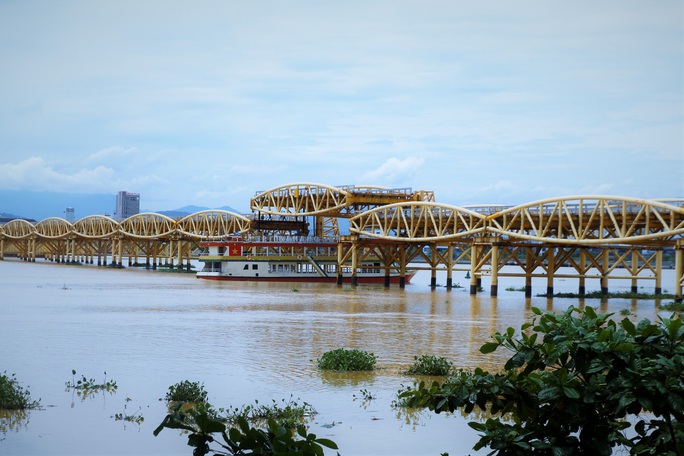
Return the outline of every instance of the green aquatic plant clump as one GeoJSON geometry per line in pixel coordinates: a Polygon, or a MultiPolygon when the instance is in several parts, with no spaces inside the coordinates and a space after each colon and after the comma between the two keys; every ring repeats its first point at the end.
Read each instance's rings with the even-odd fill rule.
{"type": "Polygon", "coordinates": [[[7,372],[0,375],[0,409],[9,410],[22,410],[35,408],[39,408],[39,401],[33,401],[31,398],[30,392],[22,387],[16,379],[15,374],[7,375],[7,372]]]}
{"type": "Polygon", "coordinates": [[[269,420],[274,420],[278,425],[288,429],[296,429],[303,419],[314,416],[317,412],[313,406],[306,402],[300,403],[292,398],[292,395],[289,400],[282,399],[280,404],[273,399],[271,405],[266,405],[260,404],[257,399],[254,404],[245,406],[241,408],[235,408],[228,411],[225,417],[226,421],[233,423],[237,423],[241,417],[249,421],[255,421],[265,423],[269,420]]]}
{"type": "Polygon", "coordinates": [[[377,356],[372,353],[357,349],[351,349],[340,348],[326,352],[317,360],[318,367],[323,370],[328,370],[340,372],[355,371],[367,371],[374,370],[377,359],[377,356]]]}
{"type": "Polygon", "coordinates": [[[406,374],[413,375],[440,376],[446,376],[450,374],[453,368],[453,364],[447,359],[443,357],[436,357],[438,356],[424,354],[419,357],[417,356],[414,357],[415,362],[406,372],[406,374]]]}
{"type": "Polygon", "coordinates": [[[207,401],[208,395],[204,388],[204,385],[197,382],[192,382],[188,380],[184,380],[169,387],[166,396],[166,400],[170,402],[184,402],[203,403],[207,401]]]}
{"type": "Polygon", "coordinates": [[[76,372],[75,368],[72,372],[72,381],[64,382],[67,389],[98,391],[100,390],[113,391],[118,388],[116,381],[106,379],[107,374],[105,371],[102,383],[98,383],[94,378],[88,379],[82,374],[80,380],[76,380],[76,372]]]}

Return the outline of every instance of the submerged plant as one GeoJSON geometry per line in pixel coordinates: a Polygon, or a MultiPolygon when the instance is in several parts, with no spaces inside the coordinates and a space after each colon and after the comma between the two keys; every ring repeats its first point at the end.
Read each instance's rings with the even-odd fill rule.
{"type": "Polygon", "coordinates": [[[449,375],[453,368],[453,364],[447,359],[443,357],[436,357],[438,356],[424,354],[419,357],[418,356],[414,356],[415,363],[406,371],[406,374],[413,375],[440,376],[445,376],[449,375]]]}
{"type": "Polygon", "coordinates": [[[32,401],[29,390],[22,387],[16,379],[15,374],[8,375],[5,371],[4,373],[0,375],[0,409],[15,410],[23,410],[37,408],[40,406],[39,401],[32,401]]]}
{"type": "Polygon", "coordinates": [[[374,354],[362,350],[338,348],[327,352],[317,359],[318,368],[325,370],[330,370],[339,372],[354,371],[365,371],[374,370],[377,358],[374,354]]]}

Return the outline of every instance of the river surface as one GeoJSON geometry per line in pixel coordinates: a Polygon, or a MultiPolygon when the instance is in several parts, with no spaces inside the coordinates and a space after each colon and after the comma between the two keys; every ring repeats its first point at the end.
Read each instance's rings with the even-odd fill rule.
{"type": "MultiPolygon", "coordinates": [[[[392,407],[398,389],[415,381],[402,373],[422,353],[446,357],[457,367],[497,370],[508,355],[501,350],[485,356],[478,351],[492,333],[521,325],[530,319],[532,306],[561,312],[579,300],[535,297],[526,300],[522,292],[504,290],[524,286],[524,278],[500,277],[498,298],[491,298],[486,276],[483,283],[484,292],[472,297],[462,271],[453,275],[465,288],[430,290],[430,272],[420,271],[405,289],[347,285],[219,282],[198,280],[191,274],[175,274],[135,269],[114,269],[12,260],[0,261],[0,371],[15,376],[43,406],[27,413],[0,413],[0,455],[191,455],[186,436],[166,428],[155,438],[152,432],[168,412],[164,396],[170,386],[186,379],[203,383],[213,406],[223,408],[292,400],[309,403],[319,412],[308,421],[309,431],[337,442],[341,455],[469,455],[479,436],[466,424],[477,417],[409,411],[392,407]],[[363,349],[378,355],[377,370],[371,373],[334,374],[318,371],[315,360],[325,352],[340,347],[363,349]],[[72,369],[77,371],[76,379],[115,380],[119,389],[82,398],[64,387],[72,378],[72,369]],[[143,416],[142,423],[116,421],[115,414],[143,416]],[[363,390],[375,398],[366,401],[363,390]]],[[[656,319],[659,313],[654,301],[610,300],[584,300],[604,313],[628,309],[640,318],[656,319]]],[[[558,279],[554,292],[577,292],[577,281],[558,279]]],[[[674,272],[665,270],[663,289],[673,290],[674,272]]],[[[546,292],[546,279],[533,279],[533,293],[546,292]]],[[[611,283],[610,291],[629,291],[629,280],[611,283]]],[[[643,291],[653,293],[653,281],[643,281],[643,291]]],[[[599,289],[598,281],[587,283],[587,292],[599,289]]]]}

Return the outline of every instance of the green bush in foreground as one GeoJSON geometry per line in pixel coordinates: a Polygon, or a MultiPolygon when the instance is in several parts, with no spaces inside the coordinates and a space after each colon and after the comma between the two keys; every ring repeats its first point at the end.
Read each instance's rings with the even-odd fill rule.
{"type": "Polygon", "coordinates": [[[30,392],[22,387],[16,379],[14,374],[8,376],[5,371],[4,373],[0,375],[0,409],[13,410],[19,410],[30,409],[39,407],[39,401],[35,401],[31,400],[30,392]]]}
{"type": "Polygon", "coordinates": [[[430,409],[437,413],[459,409],[469,414],[477,407],[492,414],[485,422],[473,422],[468,424],[480,433],[480,439],[473,449],[488,447],[493,450],[489,455],[611,455],[625,450],[634,455],[684,455],[684,326],[680,318],[661,318],[657,325],[645,319],[635,324],[628,317],[616,322],[610,314],[598,314],[590,306],[583,310],[570,307],[564,314],[558,314],[533,308],[533,322],[524,324],[516,337],[514,328],[492,335],[494,341],[484,344],[480,350],[485,355],[503,347],[512,353],[501,373],[490,373],[478,368],[471,372],[460,370],[442,384],[435,382],[429,387],[422,383],[399,392],[399,404],[430,409]]]}
{"type": "Polygon", "coordinates": [[[374,354],[362,350],[338,348],[327,352],[317,359],[317,364],[320,369],[340,372],[355,371],[365,371],[374,370],[377,358],[374,354]]]}
{"type": "Polygon", "coordinates": [[[185,380],[169,387],[169,390],[166,395],[166,400],[170,402],[184,402],[203,403],[207,401],[208,393],[204,390],[204,386],[198,382],[192,382],[188,380],[185,380]]]}
{"type": "Polygon", "coordinates": [[[329,439],[318,439],[315,434],[308,434],[305,425],[298,425],[295,433],[284,427],[277,424],[275,420],[269,418],[267,422],[267,428],[252,427],[244,416],[239,416],[235,427],[228,427],[221,419],[217,418],[209,404],[201,404],[184,411],[179,403],[172,406],[170,412],[153,432],[156,437],[164,428],[184,430],[188,432],[188,445],[194,447],[193,456],[204,456],[211,453],[218,455],[280,455],[303,456],[323,456],[325,447],[337,449],[337,445],[329,439]],[[210,443],[220,446],[219,450],[210,448],[210,443]]]}
{"type": "Polygon", "coordinates": [[[417,356],[414,357],[415,362],[406,372],[406,374],[413,375],[440,376],[448,376],[452,370],[453,365],[449,360],[443,357],[436,357],[438,356],[424,354],[419,357],[417,356]]]}

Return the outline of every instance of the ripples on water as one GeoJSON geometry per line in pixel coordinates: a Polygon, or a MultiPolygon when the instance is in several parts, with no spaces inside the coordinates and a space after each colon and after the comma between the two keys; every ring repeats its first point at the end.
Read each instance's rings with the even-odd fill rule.
{"type": "MultiPolygon", "coordinates": [[[[312,404],[319,412],[310,423],[310,431],[337,441],[342,455],[470,453],[477,437],[465,418],[393,409],[391,403],[402,384],[411,384],[413,379],[400,374],[421,354],[445,356],[458,367],[496,369],[507,353],[483,356],[478,349],[492,333],[519,326],[529,319],[531,305],[562,311],[576,300],[525,299],[522,293],[502,291],[497,299],[489,298],[488,291],[473,298],[463,289],[429,289],[429,273],[420,272],[406,289],[322,284],[226,283],[196,280],[192,275],[7,261],[0,261],[0,321],[3,327],[0,369],[14,374],[46,408],[21,415],[0,415],[0,454],[191,454],[185,437],[167,429],[155,438],[151,433],[166,413],[163,398],[169,386],[185,379],[204,382],[211,402],[219,408],[295,397],[312,404]],[[323,352],[340,347],[359,348],[379,355],[377,372],[344,374],[318,372],[314,362],[323,352]],[[105,372],[120,385],[115,394],[104,394],[82,399],[64,390],[72,369],[101,381],[105,372]],[[140,425],[113,420],[114,414],[140,412],[146,420],[140,425]],[[371,401],[358,400],[363,388],[377,397],[371,401]]],[[[655,303],[612,300],[599,310],[617,312],[626,307],[641,317],[656,318],[655,303]]],[[[555,283],[556,291],[576,291],[576,283],[569,280],[555,283]]],[[[522,279],[502,278],[498,289],[521,286],[522,279]]],[[[546,283],[541,279],[534,289],[545,290],[546,283]]],[[[664,278],[665,287],[673,278],[664,278]]]]}

